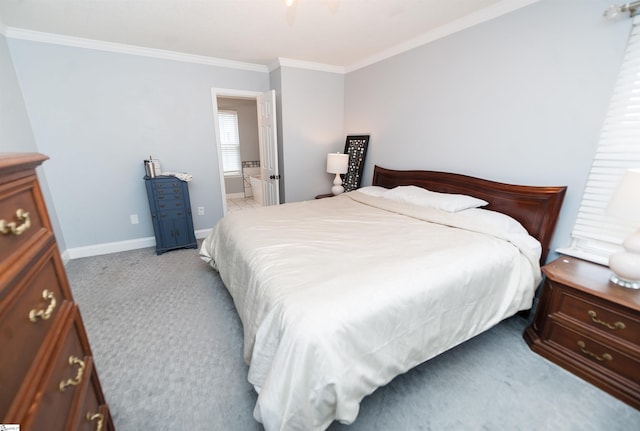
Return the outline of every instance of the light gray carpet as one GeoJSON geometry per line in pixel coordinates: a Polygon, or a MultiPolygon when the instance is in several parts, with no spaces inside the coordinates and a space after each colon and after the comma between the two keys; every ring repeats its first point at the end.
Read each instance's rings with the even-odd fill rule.
{"type": "MultiPolygon", "coordinates": [[[[247,367],[242,360],[242,328],[231,299],[216,273],[198,258],[197,250],[175,250],[159,256],[151,248],[75,260],[68,263],[67,272],[88,333],[100,379],[118,431],[166,430],[213,431],[249,431],[263,429],[251,416],[257,395],[247,380],[247,367]]],[[[483,334],[398,377],[363,400],[358,419],[350,426],[333,423],[330,431],[413,430],[640,430],[640,413],[632,408],[531,352],[521,337],[527,321],[515,316],[483,334]]]]}

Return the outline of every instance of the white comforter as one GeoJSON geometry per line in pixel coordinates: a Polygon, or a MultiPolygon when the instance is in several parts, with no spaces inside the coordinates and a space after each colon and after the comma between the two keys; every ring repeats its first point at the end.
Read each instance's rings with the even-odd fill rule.
{"type": "Polygon", "coordinates": [[[203,244],[201,254],[220,274],[234,301],[244,327],[244,356],[250,366],[248,378],[259,394],[253,416],[269,430],[324,430],[334,419],[348,424],[354,421],[363,398],[398,375],[489,328],[503,319],[531,306],[534,291],[540,280],[539,256],[529,248],[531,238],[502,232],[459,213],[446,213],[351,192],[331,198],[230,213],[218,223],[203,244]]]}

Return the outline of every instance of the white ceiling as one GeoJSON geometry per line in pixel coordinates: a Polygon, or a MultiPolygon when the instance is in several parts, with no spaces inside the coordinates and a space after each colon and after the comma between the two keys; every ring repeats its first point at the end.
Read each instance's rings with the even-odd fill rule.
{"type": "Polygon", "coordinates": [[[296,0],[291,8],[286,6],[286,0],[0,0],[0,24],[8,35],[17,29],[151,48],[262,65],[268,65],[281,58],[353,69],[373,62],[530,4],[539,0],[296,0]]]}

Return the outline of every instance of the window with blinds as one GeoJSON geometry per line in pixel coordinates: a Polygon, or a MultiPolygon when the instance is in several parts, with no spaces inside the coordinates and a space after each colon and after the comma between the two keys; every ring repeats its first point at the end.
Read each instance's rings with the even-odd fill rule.
{"type": "Polygon", "coordinates": [[[598,148],[594,158],[575,224],[572,233],[572,239],[569,247],[556,250],[561,253],[603,264],[608,264],[608,258],[613,252],[622,251],[622,241],[638,227],[613,217],[607,214],[607,207],[625,171],[630,168],[640,168],[640,18],[635,17],[622,66],[601,132],[598,148]]]}
{"type": "Polygon", "coordinates": [[[242,169],[238,125],[238,119],[237,112],[233,111],[219,111],[218,115],[220,132],[222,160],[224,175],[240,175],[242,169]]]}

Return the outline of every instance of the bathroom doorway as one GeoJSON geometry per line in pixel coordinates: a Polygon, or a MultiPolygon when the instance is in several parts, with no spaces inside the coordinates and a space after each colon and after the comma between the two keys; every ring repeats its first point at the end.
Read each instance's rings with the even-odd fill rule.
{"type": "Polygon", "coordinates": [[[214,113],[214,122],[219,159],[224,213],[266,205],[279,205],[279,179],[277,160],[277,137],[275,125],[275,93],[271,91],[266,93],[213,89],[212,94],[214,113]]]}

